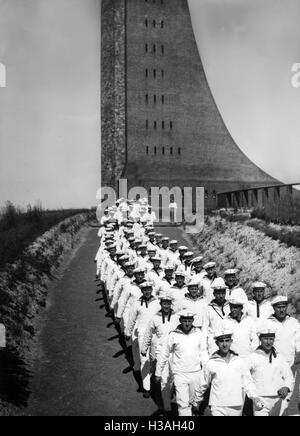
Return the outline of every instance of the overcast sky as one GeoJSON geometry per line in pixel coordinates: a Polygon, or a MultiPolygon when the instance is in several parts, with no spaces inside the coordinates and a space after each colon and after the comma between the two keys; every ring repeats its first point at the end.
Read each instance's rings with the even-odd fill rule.
{"type": "MultiPolygon", "coordinates": [[[[75,207],[90,206],[96,203],[95,196],[100,180],[100,103],[100,0],[0,0],[0,61],[7,66],[7,88],[0,88],[0,206],[7,199],[21,205],[41,200],[45,207],[75,207]]],[[[274,176],[284,181],[300,181],[300,88],[291,87],[291,66],[300,61],[300,0],[189,0],[195,32],[200,52],[213,94],[229,129],[237,143],[255,163],[274,176]]]]}

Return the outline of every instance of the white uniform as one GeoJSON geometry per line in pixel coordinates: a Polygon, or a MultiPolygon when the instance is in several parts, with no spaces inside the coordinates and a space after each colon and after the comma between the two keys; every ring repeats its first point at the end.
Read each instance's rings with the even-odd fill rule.
{"type": "Polygon", "coordinates": [[[232,351],[233,351],[242,357],[244,357],[250,354],[258,347],[259,343],[256,326],[252,318],[246,315],[243,315],[240,322],[234,319],[229,315],[223,320],[223,326],[225,329],[233,332],[232,338],[233,342],[231,347],[232,351]]]}
{"type": "MultiPolygon", "coordinates": [[[[132,343],[135,361],[138,353],[140,361],[140,367],[143,384],[145,391],[150,391],[150,383],[151,379],[150,368],[150,357],[148,352],[146,357],[141,355],[141,351],[143,343],[144,334],[148,324],[153,317],[161,308],[159,300],[158,300],[153,297],[149,302],[145,301],[142,296],[138,301],[135,301],[131,309],[126,330],[126,336],[132,336],[132,343]]],[[[135,362],[135,368],[136,366],[136,360],[135,362]]]]}
{"type": "Polygon", "coordinates": [[[279,401],[278,392],[283,386],[289,388],[291,397],[294,387],[294,378],[292,372],[288,363],[282,355],[278,354],[272,357],[270,362],[270,355],[261,349],[257,349],[255,352],[248,356],[246,361],[252,377],[255,387],[250,396],[250,399],[259,398],[264,405],[263,409],[259,411],[254,404],[254,416],[269,416],[269,414],[274,405],[279,401]]]}
{"type": "Polygon", "coordinates": [[[300,351],[300,325],[298,321],[288,315],[283,322],[278,321],[276,317],[272,316],[266,321],[266,325],[270,324],[270,328],[274,329],[276,333],[275,341],[274,346],[277,351],[285,357],[288,362],[290,366],[293,366],[295,358],[295,354],[300,351]]]}
{"type": "Polygon", "coordinates": [[[238,285],[231,289],[229,289],[227,290],[226,297],[227,300],[232,299],[236,299],[244,302],[245,305],[249,304],[248,303],[248,298],[246,292],[238,285]]]}
{"type": "Polygon", "coordinates": [[[201,383],[196,389],[192,403],[196,405],[201,402],[207,389],[211,386],[209,404],[211,407],[211,412],[213,416],[241,416],[244,402],[244,391],[251,392],[252,382],[248,368],[243,358],[242,358],[231,352],[229,363],[216,352],[211,357],[205,366],[203,376],[201,383]]]}
{"type": "Polygon", "coordinates": [[[122,319],[124,330],[126,330],[129,316],[130,310],[134,302],[140,298],[141,298],[142,294],[142,293],[139,286],[138,287],[135,281],[131,282],[133,283],[127,284],[127,282],[124,286],[124,289],[119,300],[117,314],[117,318],[122,318],[122,319]]]}
{"type": "Polygon", "coordinates": [[[246,310],[249,316],[256,322],[257,328],[259,328],[259,325],[265,322],[274,312],[274,310],[271,304],[270,300],[266,299],[259,303],[258,303],[254,300],[249,300],[249,301],[246,307],[246,310]]]}
{"type": "MultiPolygon", "coordinates": [[[[179,324],[179,316],[172,311],[169,317],[165,317],[160,310],[153,318],[149,323],[145,331],[141,352],[142,353],[146,354],[153,344],[154,342],[155,348],[155,356],[157,362],[160,357],[162,351],[163,345],[166,341],[169,333],[177,328],[179,324]]],[[[169,365],[166,365],[164,371],[162,375],[161,384],[161,389],[164,406],[165,410],[171,410],[171,381],[169,371],[169,365]]]]}
{"type": "Polygon", "coordinates": [[[192,416],[192,412],[190,402],[194,395],[196,385],[200,382],[202,366],[207,361],[208,357],[206,345],[206,339],[202,332],[197,328],[193,328],[187,335],[179,328],[169,334],[168,339],[163,349],[157,365],[156,375],[161,377],[164,372],[165,366],[170,363],[171,374],[173,375],[176,394],[176,399],[178,406],[179,416],[192,416]]]}
{"type": "Polygon", "coordinates": [[[115,313],[115,315],[117,315],[119,299],[120,299],[122,294],[123,294],[125,287],[133,283],[134,277],[131,277],[131,278],[126,275],[124,275],[117,283],[115,288],[113,292],[113,298],[111,304],[111,308],[114,309],[115,313]]]}
{"type": "Polygon", "coordinates": [[[205,299],[206,299],[208,304],[214,299],[214,293],[213,295],[214,290],[212,289],[212,285],[214,281],[217,278],[210,279],[205,275],[202,279],[199,285],[203,287],[203,295],[205,299]]]}
{"type": "Polygon", "coordinates": [[[172,297],[174,306],[178,306],[180,301],[184,300],[185,296],[188,292],[188,289],[186,285],[185,285],[181,288],[177,287],[176,283],[172,285],[169,291],[169,293],[172,297]]]}
{"type": "Polygon", "coordinates": [[[207,327],[207,337],[208,349],[209,355],[211,355],[218,350],[216,343],[214,338],[217,331],[221,329],[223,324],[224,319],[229,315],[230,311],[230,307],[227,301],[222,307],[217,305],[213,300],[208,306],[206,323],[207,327]]]}
{"type": "Polygon", "coordinates": [[[161,281],[164,275],[164,273],[162,269],[160,269],[156,271],[152,268],[147,274],[147,276],[148,280],[152,282],[155,288],[159,287],[161,281]]]}

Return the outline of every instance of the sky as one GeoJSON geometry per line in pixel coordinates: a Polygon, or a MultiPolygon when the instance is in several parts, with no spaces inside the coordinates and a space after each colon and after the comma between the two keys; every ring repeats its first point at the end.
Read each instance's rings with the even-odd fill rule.
{"type": "MultiPolygon", "coordinates": [[[[22,206],[39,201],[47,208],[88,207],[96,204],[96,192],[100,184],[100,0],[0,0],[0,62],[7,66],[7,87],[0,89],[0,207],[7,199],[22,206]]],[[[292,65],[300,62],[300,0],[189,0],[193,25],[199,49],[211,89],[228,129],[239,146],[254,162],[267,172],[285,182],[300,182],[300,89],[291,86],[292,65]]]]}

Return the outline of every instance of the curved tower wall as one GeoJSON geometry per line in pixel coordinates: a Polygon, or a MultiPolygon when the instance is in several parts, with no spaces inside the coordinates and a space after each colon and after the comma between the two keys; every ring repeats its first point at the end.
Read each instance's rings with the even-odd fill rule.
{"type": "MultiPolygon", "coordinates": [[[[124,114],[114,113],[114,117],[125,117],[125,133],[119,143],[115,141],[114,146],[121,147],[119,154],[126,150],[126,156],[123,160],[125,165],[123,176],[127,178],[130,186],[139,185],[149,188],[153,186],[204,186],[209,198],[207,203],[213,205],[213,193],[249,187],[272,184],[276,181],[261,170],[247,158],[234,142],[223,121],[215,103],[208,85],[194,35],[187,0],[128,0],[124,2],[112,2],[124,5],[124,30],[122,42],[125,46],[124,70],[125,74],[125,89],[121,87],[119,91],[125,100],[124,114]]],[[[108,97],[104,92],[104,100],[108,97]]],[[[102,159],[107,159],[103,154],[102,159]]]]}

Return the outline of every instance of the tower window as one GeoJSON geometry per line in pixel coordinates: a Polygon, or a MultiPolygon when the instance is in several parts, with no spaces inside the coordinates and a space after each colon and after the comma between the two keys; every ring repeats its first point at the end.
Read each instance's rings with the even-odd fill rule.
{"type": "Polygon", "coordinates": [[[155,94],[153,97],[153,103],[156,104],[157,102],[157,97],[155,94]]]}
{"type": "Polygon", "coordinates": [[[156,53],[156,46],[157,45],[153,44],[153,53],[156,53]]]}
{"type": "Polygon", "coordinates": [[[170,121],[170,130],[174,129],[173,128],[173,121],[170,121]]]}
{"type": "Polygon", "coordinates": [[[157,121],[154,121],[154,128],[156,131],[157,127],[157,121]]]}
{"type": "Polygon", "coordinates": [[[165,155],[165,147],[163,145],[162,150],[162,154],[165,155]]]}
{"type": "Polygon", "coordinates": [[[147,105],[149,102],[149,96],[147,93],[145,96],[145,101],[147,105]]]}
{"type": "Polygon", "coordinates": [[[161,47],[161,53],[164,54],[165,52],[165,48],[163,44],[161,47]]]}
{"type": "Polygon", "coordinates": [[[149,152],[149,147],[147,145],[146,149],[146,153],[148,156],[149,152]]]}
{"type": "Polygon", "coordinates": [[[154,149],[154,153],[156,156],[157,152],[157,147],[155,145],[154,149]]]}
{"type": "Polygon", "coordinates": [[[166,128],[165,127],[165,121],[162,121],[162,129],[166,128]]]}
{"type": "Polygon", "coordinates": [[[147,79],[148,75],[148,69],[145,69],[145,76],[147,79]]]}
{"type": "Polygon", "coordinates": [[[165,102],[165,98],[163,94],[161,97],[161,101],[163,105],[165,102]]]}
{"type": "Polygon", "coordinates": [[[181,148],[178,148],[178,155],[181,155],[181,148]]]}
{"type": "Polygon", "coordinates": [[[156,25],[156,20],[153,20],[153,26],[155,29],[156,25]]]}
{"type": "Polygon", "coordinates": [[[148,27],[148,19],[146,17],[145,22],[145,26],[148,27]]]}
{"type": "Polygon", "coordinates": [[[205,190],[205,199],[208,199],[209,195],[208,190],[205,190]]]}
{"type": "Polygon", "coordinates": [[[164,21],[162,19],[161,24],[161,28],[164,28],[164,21]]]}
{"type": "Polygon", "coordinates": [[[153,77],[156,78],[156,69],[153,69],[153,77]]]}
{"type": "Polygon", "coordinates": [[[161,77],[164,78],[164,69],[162,69],[161,72],[161,77]]]}
{"type": "Polygon", "coordinates": [[[145,52],[148,53],[148,45],[146,42],[145,47],[145,52]]]}
{"type": "Polygon", "coordinates": [[[149,122],[147,119],[145,125],[147,130],[149,127],[149,122]]]}
{"type": "Polygon", "coordinates": [[[170,147],[170,155],[173,155],[173,147],[170,147]]]}

